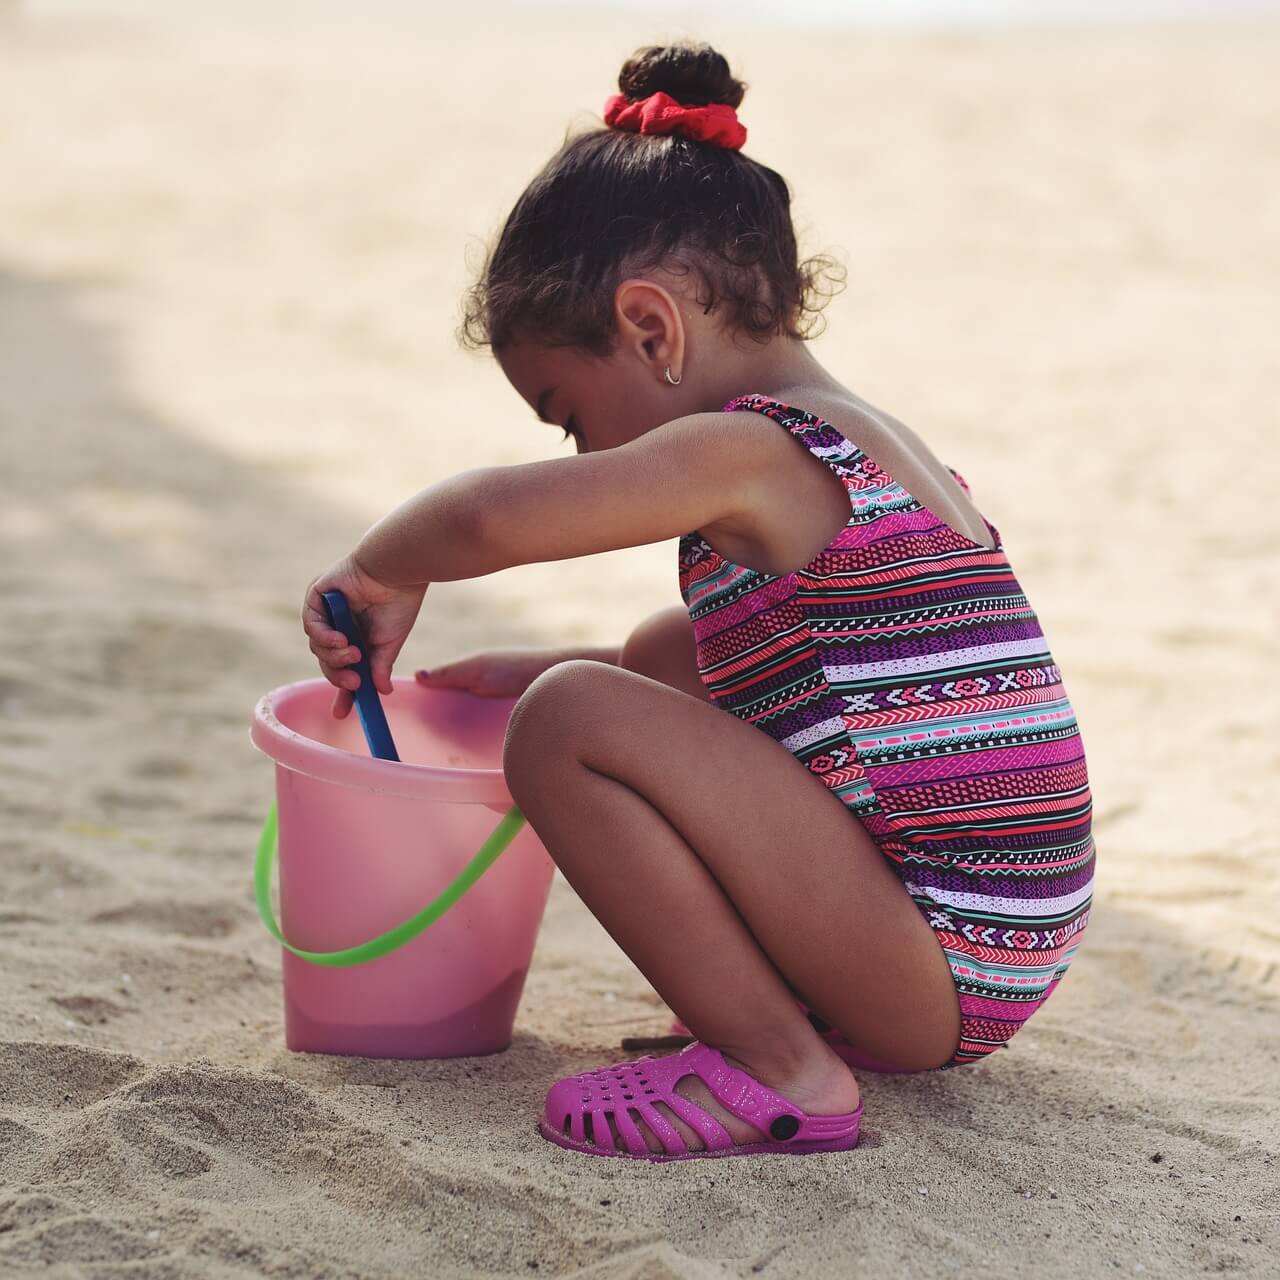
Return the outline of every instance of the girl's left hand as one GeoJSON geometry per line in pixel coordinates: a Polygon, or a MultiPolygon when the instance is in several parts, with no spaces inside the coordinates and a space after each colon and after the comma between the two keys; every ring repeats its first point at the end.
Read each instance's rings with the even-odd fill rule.
{"type": "Polygon", "coordinates": [[[390,671],[418,616],[428,583],[396,588],[379,582],[360,567],[354,556],[349,554],[313,581],[307,590],[303,610],[303,627],[325,678],[338,689],[332,708],[334,716],[341,719],[350,712],[361,677],[349,665],[359,660],[360,650],[344,635],[330,626],[321,593],[336,589],[342,591],[363,631],[368,648],[374,686],[382,695],[394,692],[390,671]]]}

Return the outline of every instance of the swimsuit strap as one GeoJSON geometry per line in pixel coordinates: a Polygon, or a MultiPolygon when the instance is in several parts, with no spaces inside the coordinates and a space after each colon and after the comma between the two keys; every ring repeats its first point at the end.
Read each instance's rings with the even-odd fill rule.
{"type": "MultiPolygon", "coordinates": [[[[833,469],[850,490],[855,513],[868,520],[890,513],[923,512],[926,517],[942,525],[970,547],[991,554],[1004,552],[999,531],[982,516],[995,544],[992,548],[966,537],[920,502],[885,469],[825,418],[759,393],[747,393],[728,400],[721,411],[748,410],[762,413],[778,421],[813,454],[833,469]]],[[[968,485],[953,468],[947,467],[966,494],[972,498],[968,485]]]]}

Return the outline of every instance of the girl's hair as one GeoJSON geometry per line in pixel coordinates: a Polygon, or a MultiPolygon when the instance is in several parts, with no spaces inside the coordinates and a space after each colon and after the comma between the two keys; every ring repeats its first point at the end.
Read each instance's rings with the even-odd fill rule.
{"type": "MultiPolygon", "coordinates": [[[[805,316],[816,318],[827,298],[816,286],[825,271],[842,285],[845,268],[825,254],[798,263],[788,184],[775,170],[734,150],[677,134],[642,134],[608,126],[569,136],[518,198],[476,281],[466,291],[457,339],[466,348],[489,346],[495,354],[512,340],[532,334],[541,345],[574,347],[606,357],[614,348],[613,294],[619,280],[658,264],[681,275],[693,271],[704,313],[723,303],[726,325],[762,343],[780,333],[806,339],[817,335],[805,316]]],[[[684,105],[726,104],[738,108],[747,85],[731,75],[726,59],[707,44],[641,47],[624,62],[618,78],[618,90],[632,102],[662,90],[684,105]]]]}

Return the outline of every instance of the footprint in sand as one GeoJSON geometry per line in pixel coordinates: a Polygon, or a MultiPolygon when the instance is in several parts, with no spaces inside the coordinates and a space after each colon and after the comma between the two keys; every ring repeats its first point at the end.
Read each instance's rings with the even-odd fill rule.
{"type": "Polygon", "coordinates": [[[7,721],[23,717],[32,719],[73,717],[80,718],[92,715],[96,709],[94,704],[36,678],[6,673],[0,675],[0,717],[7,721]]]}
{"type": "Polygon", "coordinates": [[[116,908],[101,911],[90,917],[90,923],[114,925],[119,924],[132,925],[161,934],[173,934],[190,938],[216,938],[229,936],[243,917],[242,904],[227,899],[208,901],[176,901],[163,900],[141,900],[116,908]]]}
{"type": "Polygon", "coordinates": [[[94,798],[106,813],[113,814],[124,812],[149,812],[170,811],[180,808],[184,802],[181,797],[154,791],[125,790],[111,787],[96,790],[94,798]]]}
{"type": "Polygon", "coordinates": [[[35,924],[47,924],[51,922],[50,917],[22,910],[0,910],[0,925],[35,924]]]}
{"type": "Polygon", "coordinates": [[[162,1250],[137,1224],[82,1210],[70,1203],[39,1193],[18,1195],[0,1205],[0,1271],[7,1275],[40,1271],[58,1263],[61,1275],[69,1265],[77,1276],[91,1274],[79,1268],[110,1261],[112,1274],[116,1274],[116,1267],[143,1261],[162,1250]]]}
{"type": "Polygon", "coordinates": [[[244,637],[239,633],[204,622],[198,626],[170,618],[141,616],[133,619],[121,633],[104,639],[95,648],[97,670],[94,676],[117,688],[145,689],[151,692],[176,693],[196,691],[206,687],[217,674],[233,669],[243,649],[244,637]]]}
{"type": "MultiPolygon", "coordinates": [[[[300,1150],[318,1145],[329,1151],[351,1143],[339,1118],[326,1114],[311,1093],[287,1081],[222,1067],[199,1060],[189,1064],[159,1068],[121,1091],[106,1107],[112,1142],[127,1164],[166,1179],[191,1179],[216,1169],[218,1194],[223,1198],[250,1201],[280,1195],[282,1183],[309,1177],[299,1158],[300,1150]]],[[[100,1136],[89,1132],[85,1137],[92,1144],[100,1136]]]]}
{"type": "MultiPolygon", "coordinates": [[[[101,890],[113,884],[115,877],[85,861],[51,848],[36,848],[29,839],[8,844],[0,840],[0,855],[4,855],[7,880],[5,884],[6,895],[11,901],[21,894],[47,893],[51,890],[101,890]]],[[[75,834],[91,834],[114,839],[115,832],[92,827],[85,831],[77,824],[65,824],[63,829],[75,834]]]]}
{"type": "Polygon", "coordinates": [[[190,777],[194,772],[193,766],[181,758],[166,756],[150,756],[137,760],[130,771],[136,776],[141,778],[161,780],[182,779],[190,777]]]}
{"type": "Polygon", "coordinates": [[[74,995],[63,997],[51,997],[52,1003],[73,1017],[83,1025],[105,1024],[114,1018],[129,1012],[129,1010],[109,1000],[89,995],[74,995]]]}

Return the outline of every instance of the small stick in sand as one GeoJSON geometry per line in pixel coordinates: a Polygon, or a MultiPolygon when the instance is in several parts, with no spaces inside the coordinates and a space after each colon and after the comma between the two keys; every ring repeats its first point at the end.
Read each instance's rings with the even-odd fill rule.
{"type": "Polygon", "coordinates": [[[621,1045],[622,1049],[649,1049],[682,1048],[694,1041],[695,1037],[682,1035],[667,1034],[659,1036],[645,1037],[630,1036],[622,1038],[621,1045]]]}

